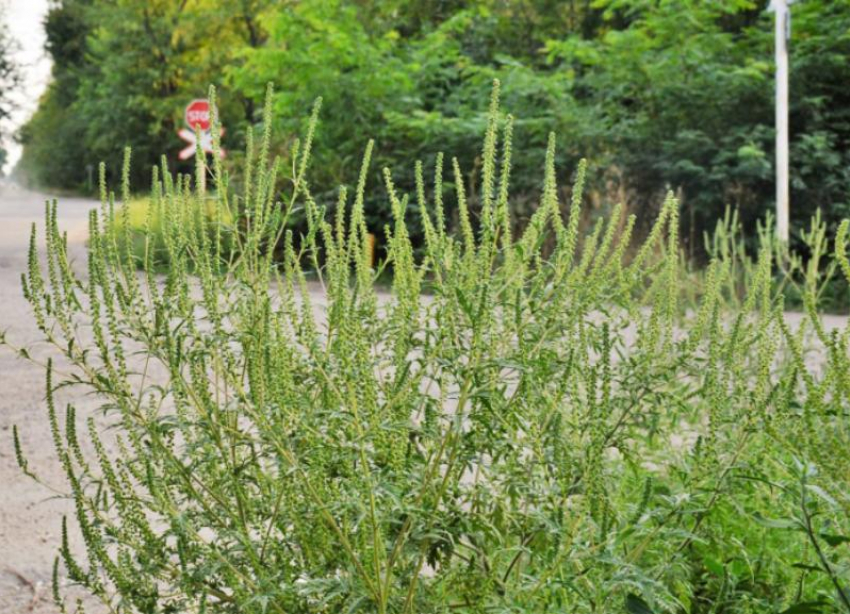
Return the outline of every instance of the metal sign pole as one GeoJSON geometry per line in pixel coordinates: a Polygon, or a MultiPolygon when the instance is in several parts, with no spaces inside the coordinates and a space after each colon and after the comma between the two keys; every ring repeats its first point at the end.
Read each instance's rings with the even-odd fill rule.
{"type": "Polygon", "coordinates": [[[776,108],[775,112],[776,134],[776,228],[777,239],[786,244],[789,239],[789,146],[788,111],[788,44],[790,19],[787,0],[773,0],[772,7],[775,13],[775,52],[776,74],[776,108]]]}

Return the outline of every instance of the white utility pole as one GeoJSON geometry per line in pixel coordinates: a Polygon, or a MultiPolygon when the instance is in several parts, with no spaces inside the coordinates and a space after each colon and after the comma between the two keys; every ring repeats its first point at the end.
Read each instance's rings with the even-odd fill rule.
{"type": "Polygon", "coordinates": [[[775,116],[776,136],[776,227],[777,239],[786,244],[789,239],[789,169],[788,84],[788,41],[790,37],[790,15],[787,0],[772,0],[771,7],[775,13],[775,42],[776,88],[775,116]]]}

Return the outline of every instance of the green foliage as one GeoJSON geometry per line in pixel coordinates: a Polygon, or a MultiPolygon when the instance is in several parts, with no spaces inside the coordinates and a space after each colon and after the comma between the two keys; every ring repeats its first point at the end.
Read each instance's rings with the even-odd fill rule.
{"type": "MultiPolygon", "coordinates": [[[[71,267],[52,203],[47,207],[45,261],[40,263],[35,231],[23,288],[44,338],[62,357],[63,368],[46,367],[47,414],[77,520],[63,526],[60,562],[68,577],[122,613],[463,612],[835,612],[847,609],[850,521],[848,433],[850,327],[830,330],[816,311],[824,262],[847,277],[846,221],[832,245],[818,220],[807,235],[806,310],[797,324],[785,319],[780,289],[773,283],[776,249],[766,232],[755,264],[738,262],[731,233],[719,233],[703,290],[689,309],[684,309],[678,200],[668,195],[644,242],[629,246],[636,219],[618,212],[583,235],[580,225],[586,164],[579,164],[566,219],[562,218],[554,134],[545,150],[539,203],[522,233],[514,233],[509,204],[515,147],[513,120],[500,112],[497,84],[491,99],[480,156],[478,224],[472,222],[465,183],[448,184],[443,167],[461,175],[468,161],[438,155],[433,174],[415,164],[416,191],[410,197],[381,169],[389,211],[387,262],[394,270],[390,294],[378,289],[368,258],[367,194],[373,189],[369,143],[355,188],[322,199],[307,180],[317,114],[283,166],[271,152],[270,112],[259,145],[248,148],[238,179],[213,158],[215,193],[164,166],[154,176],[151,200],[160,207],[169,271],[157,276],[149,248],[140,260],[132,248],[128,207],[119,210],[103,185],[101,210],[91,212],[88,276],[80,277],[71,267]],[[53,392],[67,384],[100,398],[104,415],[78,416],[73,405],[57,409],[53,392]],[[729,289],[734,268],[746,266],[750,276],[739,301],[729,289]],[[416,218],[423,233],[424,253],[416,255],[406,220],[416,218]],[[297,241],[290,225],[297,208],[303,208],[306,232],[297,241]],[[82,533],[84,556],[69,548],[71,531],[82,533]],[[235,243],[228,254],[222,246],[226,231],[235,243]],[[448,217],[457,216],[459,233],[447,226],[448,217]]],[[[15,453],[24,471],[30,471],[15,430],[15,453]]],[[[70,611],[56,581],[54,593],[61,611],[70,611]]],[[[121,198],[130,198],[126,163],[121,198]]],[[[199,155],[195,179],[208,171],[199,155]]]]}
{"type": "MultiPolygon", "coordinates": [[[[93,0],[65,0],[52,6],[46,21],[47,48],[53,60],[53,80],[33,118],[20,131],[25,150],[18,171],[22,179],[35,184],[71,188],[85,187],[88,180],[87,166],[93,168],[102,160],[110,160],[116,168],[126,146],[131,146],[139,163],[132,170],[135,183],[147,182],[151,166],[157,165],[162,152],[176,153],[182,143],[175,134],[182,125],[182,110],[190,100],[204,96],[208,84],[220,78],[225,66],[238,64],[238,54],[251,45],[261,43],[261,37],[252,17],[263,5],[262,1],[242,0],[226,10],[217,2],[174,2],[167,0],[116,2],[93,0]]],[[[235,126],[247,115],[250,122],[252,102],[233,95],[221,102],[220,112],[229,126],[235,126]]]]}
{"type": "MultiPolygon", "coordinates": [[[[560,61],[584,71],[592,100],[601,106],[610,124],[614,148],[614,159],[637,202],[656,197],[665,184],[682,190],[684,231],[690,250],[699,253],[701,231],[711,229],[727,204],[738,210],[748,231],[773,207],[773,21],[763,2],[703,2],[684,0],[675,2],[647,3],[611,1],[596,3],[610,12],[627,11],[629,27],[607,31],[599,41],[580,43],[573,39],[549,44],[550,53],[560,61]]],[[[803,228],[818,207],[825,212],[831,231],[847,213],[847,194],[838,184],[845,185],[846,149],[841,144],[846,127],[844,93],[827,84],[847,79],[848,39],[846,35],[850,6],[845,2],[814,2],[793,5],[793,31],[790,45],[793,227],[803,228]]]]}
{"type": "MultiPolygon", "coordinates": [[[[759,245],[771,244],[775,263],[773,275],[776,289],[782,296],[787,309],[799,310],[808,309],[808,303],[816,302],[821,310],[835,313],[847,311],[849,289],[847,273],[850,269],[840,271],[840,259],[831,260],[827,266],[821,266],[820,261],[828,230],[819,209],[810,221],[809,229],[800,232],[805,256],[774,243],[771,238],[774,232],[771,215],[756,224],[756,237],[759,245]],[[810,292],[813,285],[816,289],[815,295],[810,292]]],[[[706,254],[713,259],[721,259],[732,263],[725,290],[729,299],[741,304],[757,276],[759,251],[750,248],[752,242],[745,231],[738,212],[727,208],[723,217],[718,221],[713,233],[704,236],[706,254]]],[[[698,269],[693,273],[698,288],[708,272],[698,269]]],[[[839,226],[835,239],[836,249],[844,242],[839,226]]]]}
{"type": "MultiPolygon", "coordinates": [[[[611,204],[621,202],[644,221],[652,219],[668,188],[682,201],[682,234],[689,257],[703,257],[701,234],[711,230],[728,205],[737,210],[748,234],[773,205],[773,26],[764,1],[642,0],[598,0],[591,2],[540,0],[397,1],[309,0],[284,3],[250,0],[212,2],[62,0],[50,12],[47,43],[54,60],[54,81],[35,117],[22,132],[25,151],[20,171],[37,183],[76,188],[86,182],[85,165],[119,158],[125,144],[134,149],[134,184],[142,184],[164,150],[172,159],[183,143],[175,136],[183,106],[214,82],[218,87],[227,149],[243,150],[249,128],[259,123],[258,109],[267,81],[275,82],[276,137],[270,147],[285,158],[315,97],[324,97],[323,140],[315,150],[314,184],[324,189],[355,177],[362,143],[372,137],[375,168],[398,165],[399,160],[428,160],[433,150],[444,149],[471,161],[463,176],[475,225],[480,214],[478,136],[486,124],[486,86],[494,77],[505,83],[506,101],[519,117],[511,208],[516,231],[522,230],[533,213],[540,186],[537,175],[550,130],[565,136],[556,162],[571,169],[584,157],[595,170],[588,188],[592,204],[584,223],[611,213],[611,204]]],[[[845,0],[807,0],[794,5],[791,51],[792,222],[799,230],[820,207],[831,232],[848,212],[848,107],[850,4],[845,0]]],[[[393,218],[382,188],[366,195],[364,215],[379,230],[393,218]]],[[[400,189],[415,191],[414,170],[404,167],[394,176],[400,189]]],[[[423,230],[413,218],[410,233],[418,250],[423,246],[423,230]]],[[[241,164],[236,154],[226,164],[241,164]]],[[[191,167],[171,165],[183,173],[191,167]]]]}
{"type": "MultiPolygon", "coordinates": [[[[269,32],[267,44],[246,52],[244,65],[230,71],[229,85],[255,99],[270,80],[276,84],[275,104],[284,134],[298,133],[301,115],[319,95],[324,100],[323,129],[328,139],[316,147],[315,185],[336,186],[354,174],[365,138],[374,138],[375,167],[392,166],[400,159],[426,160],[435,149],[444,149],[475,162],[462,177],[450,178],[467,184],[471,209],[477,218],[481,204],[475,186],[482,171],[478,148],[479,135],[486,125],[488,101],[483,94],[495,76],[506,85],[506,102],[519,111],[521,153],[514,161],[514,214],[522,227],[533,211],[539,184],[535,171],[541,164],[549,132],[554,129],[578,137],[558,160],[573,167],[588,139],[583,126],[592,124],[593,110],[579,108],[568,89],[569,81],[560,74],[543,71],[539,57],[512,58],[507,52],[520,34],[505,27],[518,8],[488,8],[484,2],[434,12],[430,21],[402,25],[405,17],[433,11],[433,3],[412,3],[404,8],[378,5],[369,11],[354,3],[306,1],[269,12],[264,22],[269,32]]],[[[379,229],[393,218],[384,194],[377,190],[366,198],[365,216],[379,229]]],[[[411,168],[397,171],[396,183],[413,192],[416,180],[411,168]]],[[[411,221],[414,242],[418,248],[424,239],[415,219],[411,221]]],[[[542,16],[528,3],[535,22],[542,16]]],[[[530,54],[527,45],[518,45],[526,57],[530,54]]]]}

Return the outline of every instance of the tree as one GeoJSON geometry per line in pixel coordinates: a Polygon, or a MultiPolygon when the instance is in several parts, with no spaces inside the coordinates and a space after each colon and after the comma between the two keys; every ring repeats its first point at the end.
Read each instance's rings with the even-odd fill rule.
{"type": "MultiPolygon", "coordinates": [[[[772,21],[764,0],[565,0],[302,0],[298,2],[187,0],[60,0],[48,17],[48,48],[54,58],[54,80],[37,113],[22,133],[25,143],[23,165],[36,180],[65,187],[80,186],[84,165],[105,160],[115,172],[123,146],[132,145],[137,163],[133,184],[142,186],[161,149],[175,154],[182,144],[174,135],[184,105],[217,84],[230,164],[238,160],[249,128],[260,123],[256,110],[269,81],[276,85],[277,139],[272,148],[285,157],[315,98],[324,98],[316,150],[315,198],[333,208],[336,185],[356,180],[358,159],[372,137],[376,167],[404,169],[411,158],[432,166],[437,151],[454,151],[461,162],[461,179],[471,187],[481,171],[478,135],[485,123],[489,82],[500,78],[505,103],[519,118],[513,138],[521,154],[514,159],[514,216],[520,226],[537,204],[541,187],[536,175],[550,129],[559,134],[558,166],[571,169],[584,156],[594,170],[589,217],[604,216],[617,199],[636,212],[652,210],[668,188],[681,194],[683,232],[693,255],[700,256],[703,230],[711,229],[728,204],[737,208],[748,229],[773,209],[772,21]]],[[[808,0],[795,5],[791,55],[792,223],[797,229],[820,206],[831,226],[850,211],[850,102],[845,85],[850,79],[850,0],[808,0]]],[[[371,228],[379,232],[391,217],[386,196],[375,189],[365,211],[371,228]]],[[[401,170],[395,178],[400,191],[415,193],[414,173],[401,170]]],[[[470,190],[469,205],[476,212],[478,192],[470,190]]]]}
{"type": "Polygon", "coordinates": [[[63,0],[50,8],[45,19],[46,47],[52,61],[51,80],[34,114],[22,127],[17,136],[23,147],[22,156],[14,172],[23,183],[42,186],[78,188],[82,186],[87,174],[85,166],[98,163],[88,152],[85,140],[85,124],[74,108],[80,83],[91,76],[95,69],[86,52],[86,41],[91,29],[87,21],[87,13],[92,0],[63,0]]]}
{"type": "MultiPolygon", "coordinates": [[[[635,208],[643,209],[669,187],[681,191],[684,235],[694,253],[700,253],[703,229],[710,229],[728,205],[738,209],[747,229],[774,209],[774,138],[772,18],[763,1],[733,0],[722,2],[679,0],[658,3],[627,0],[604,0],[594,4],[605,11],[601,35],[588,42],[569,37],[551,43],[550,52],[561,68],[582,74],[583,104],[600,108],[606,129],[606,148],[635,208]]],[[[850,36],[850,2],[811,0],[794,5],[791,63],[792,228],[802,229],[819,206],[834,230],[840,217],[847,215],[850,198],[850,128],[847,90],[840,85],[850,79],[850,36]]]]}

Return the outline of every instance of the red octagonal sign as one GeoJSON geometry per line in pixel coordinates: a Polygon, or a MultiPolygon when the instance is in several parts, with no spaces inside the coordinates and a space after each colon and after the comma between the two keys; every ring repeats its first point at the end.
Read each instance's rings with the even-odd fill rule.
{"type": "Polygon", "coordinates": [[[200,99],[196,99],[189,103],[185,110],[185,123],[193,130],[198,129],[203,132],[208,131],[210,127],[210,109],[208,100],[200,99]]]}

